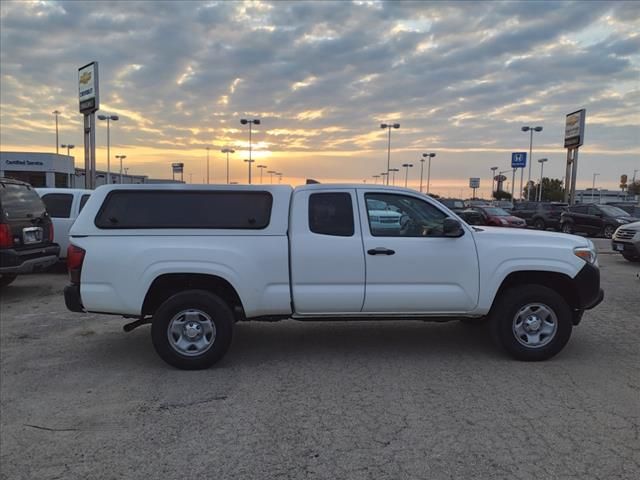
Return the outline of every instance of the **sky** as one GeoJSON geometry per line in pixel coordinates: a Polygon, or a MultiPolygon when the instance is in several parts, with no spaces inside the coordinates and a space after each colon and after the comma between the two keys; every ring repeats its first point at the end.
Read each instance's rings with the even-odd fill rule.
{"type": "MultiPolygon", "coordinates": [[[[564,177],[566,153],[563,144],[565,114],[583,108],[587,110],[585,140],[579,155],[578,188],[590,187],[595,172],[598,187],[617,189],[620,176],[640,167],[640,2],[501,2],[261,1],[160,2],[4,1],[0,4],[0,146],[3,151],[55,151],[55,110],[59,110],[60,143],[75,143],[76,166],[84,166],[82,116],[78,111],[77,69],[92,61],[99,61],[101,113],[121,116],[111,127],[111,156],[125,154],[129,173],[171,178],[170,162],[185,162],[185,179],[203,183],[206,173],[206,149],[209,145],[214,183],[226,180],[222,147],[235,148],[230,160],[231,181],[247,182],[248,132],[240,118],[260,118],[261,124],[253,129],[253,157],[268,170],[283,172],[283,183],[300,184],[310,177],[323,182],[370,182],[387,168],[387,131],[380,128],[380,122],[399,122],[400,128],[391,132],[391,167],[400,168],[395,183],[404,184],[406,162],[415,165],[408,170],[408,186],[418,188],[422,153],[435,152],[431,167],[431,192],[452,196],[469,196],[469,177],[481,177],[481,192],[488,195],[493,165],[508,171],[512,152],[529,150],[529,134],[521,132],[522,125],[543,126],[543,131],[534,135],[532,179],[539,176],[538,158],[548,158],[544,176],[564,177]]],[[[106,168],[106,124],[99,121],[96,135],[98,168],[106,168]]]]}

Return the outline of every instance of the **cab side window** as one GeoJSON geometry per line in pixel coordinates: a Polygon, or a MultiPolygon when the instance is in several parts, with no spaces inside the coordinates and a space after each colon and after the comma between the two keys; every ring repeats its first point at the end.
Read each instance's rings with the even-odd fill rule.
{"type": "Polygon", "coordinates": [[[368,218],[371,235],[386,237],[390,236],[397,237],[436,237],[443,236],[443,224],[447,215],[434,206],[427,202],[411,196],[397,194],[375,193],[365,194],[368,218]]]}
{"type": "Polygon", "coordinates": [[[73,199],[73,194],[45,194],[42,199],[50,216],[54,218],[70,218],[73,199]]]}
{"type": "Polygon", "coordinates": [[[333,193],[314,193],[309,196],[309,228],[311,232],[318,234],[349,237],[354,235],[355,227],[352,197],[349,193],[344,193],[337,192],[333,193]]]}

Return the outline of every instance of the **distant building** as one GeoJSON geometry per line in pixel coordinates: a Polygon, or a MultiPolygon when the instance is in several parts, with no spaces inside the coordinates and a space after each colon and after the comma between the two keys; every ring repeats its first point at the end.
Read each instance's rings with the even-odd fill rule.
{"type": "MultiPolygon", "coordinates": [[[[84,188],[85,182],[85,171],[81,168],[74,168],[74,157],[66,155],[51,153],[25,152],[0,152],[0,177],[6,177],[24,181],[35,187],[84,188]]],[[[178,180],[166,179],[150,179],[147,175],[124,174],[121,177],[118,171],[111,171],[111,183],[118,183],[133,184],[184,183],[178,180]]],[[[96,186],[105,185],[107,178],[107,171],[96,171],[96,186]]]]}
{"type": "Polygon", "coordinates": [[[583,190],[576,190],[576,203],[596,203],[603,204],[617,202],[634,201],[638,200],[638,197],[633,195],[627,195],[627,193],[619,190],[595,189],[588,188],[583,190]]]}

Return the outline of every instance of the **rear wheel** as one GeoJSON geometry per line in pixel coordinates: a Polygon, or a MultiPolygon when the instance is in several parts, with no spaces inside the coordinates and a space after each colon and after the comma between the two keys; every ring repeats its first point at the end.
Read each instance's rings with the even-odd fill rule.
{"type": "Polygon", "coordinates": [[[222,358],[230,346],[234,319],[231,309],[221,298],[203,290],[190,290],[173,295],[161,305],[153,316],[151,332],[154,347],[162,359],[169,364],[178,368],[191,370],[208,368],[222,358]]]}
{"type": "Polygon", "coordinates": [[[538,229],[539,230],[545,230],[546,228],[546,226],[544,220],[540,219],[536,219],[533,224],[534,228],[538,229]]]}
{"type": "Polygon", "coordinates": [[[511,288],[503,292],[501,297],[497,299],[491,314],[491,327],[494,340],[513,357],[519,360],[530,361],[539,361],[548,359],[560,352],[569,340],[572,330],[572,311],[566,301],[555,291],[540,285],[529,284],[511,288]]]}
{"type": "Polygon", "coordinates": [[[564,233],[568,234],[572,234],[573,232],[573,228],[571,224],[571,223],[566,222],[568,223],[563,223],[561,226],[561,231],[564,233]]]}
{"type": "Polygon", "coordinates": [[[603,233],[604,237],[609,239],[612,238],[613,235],[615,231],[615,227],[611,225],[606,225],[603,230],[603,233]]]}
{"type": "Polygon", "coordinates": [[[4,274],[0,275],[0,288],[5,287],[12,283],[17,277],[17,275],[15,274],[4,274]]]}

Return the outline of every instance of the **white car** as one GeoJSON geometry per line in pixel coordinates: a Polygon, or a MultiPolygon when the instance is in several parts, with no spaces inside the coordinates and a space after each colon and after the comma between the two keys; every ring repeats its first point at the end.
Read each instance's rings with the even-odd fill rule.
{"type": "Polygon", "coordinates": [[[198,185],[110,185],[97,188],[71,229],[68,263],[71,284],[65,288],[65,302],[70,311],[108,313],[136,319],[124,327],[127,331],[149,322],[155,351],[169,364],[186,369],[206,368],[226,354],[236,321],[293,319],[323,321],[335,319],[356,320],[413,319],[439,321],[457,319],[477,321],[488,318],[497,343],[518,360],[546,360],[561,351],[585,311],[596,306],[603,298],[595,247],[589,239],[553,232],[469,226],[436,200],[409,189],[374,185],[336,185],[314,184],[295,188],[279,185],[240,186],[198,185]],[[370,217],[380,216],[382,203],[401,218],[402,229],[391,231],[370,217]]]}
{"type": "Polygon", "coordinates": [[[36,192],[40,195],[45,205],[54,226],[54,242],[60,245],[59,259],[65,259],[67,255],[67,251],[69,243],[69,233],[70,229],[78,215],[90,197],[92,190],[59,188],[36,188],[36,192]]]}

